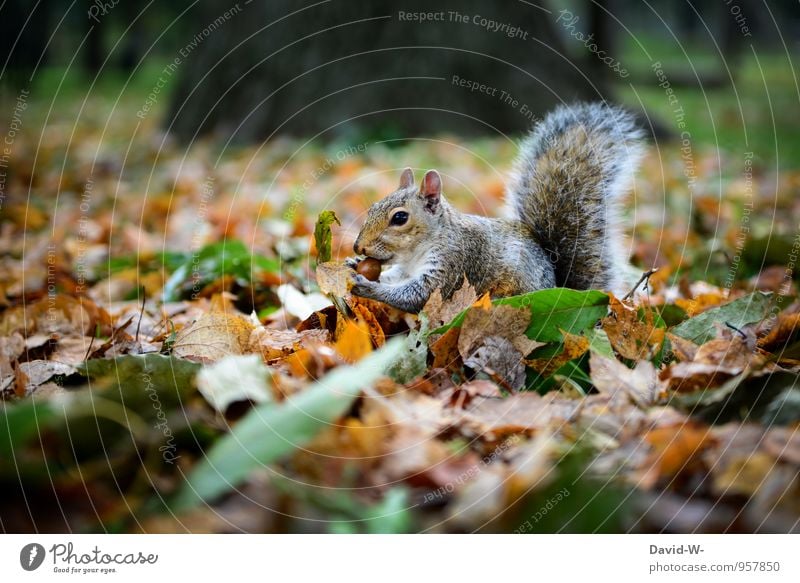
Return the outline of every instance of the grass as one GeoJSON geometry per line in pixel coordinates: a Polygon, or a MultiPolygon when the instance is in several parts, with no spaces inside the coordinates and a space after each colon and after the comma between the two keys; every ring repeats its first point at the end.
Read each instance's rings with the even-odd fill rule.
{"type": "Polygon", "coordinates": [[[704,147],[724,150],[743,158],[745,152],[753,152],[755,162],[768,171],[795,169],[800,166],[800,90],[791,55],[775,51],[754,53],[749,46],[743,47],[739,61],[728,63],[730,78],[722,60],[690,48],[685,56],[677,44],[671,45],[663,40],[639,38],[649,57],[635,41],[629,41],[625,53],[625,63],[630,65],[632,83],[616,87],[620,100],[632,107],[641,108],[649,115],[662,121],[668,129],[680,134],[674,110],[681,106],[685,114],[686,130],[690,133],[693,143],[704,147]],[[720,87],[688,86],[672,85],[679,104],[670,104],[651,67],[654,61],[660,61],[668,78],[693,78],[695,69],[701,80],[711,74],[727,79],[720,87]]]}

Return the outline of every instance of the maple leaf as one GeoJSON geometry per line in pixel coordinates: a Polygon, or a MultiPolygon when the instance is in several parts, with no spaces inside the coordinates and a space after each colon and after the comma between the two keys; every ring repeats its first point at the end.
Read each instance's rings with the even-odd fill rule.
{"type": "Polygon", "coordinates": [[[611,296],[610,301],[611,314],[601,321],[601,325],[613,347],[624,358],[635,360],[649,360],[659,350],[664,339],[664,329],[655,326],[652,309],[644,309],[645,321],[640,321],[637,309],[622,302],[611,296]]]}

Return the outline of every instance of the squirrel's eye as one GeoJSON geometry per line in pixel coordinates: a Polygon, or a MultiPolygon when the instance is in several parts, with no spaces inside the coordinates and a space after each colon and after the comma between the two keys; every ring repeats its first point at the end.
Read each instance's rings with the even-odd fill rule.
{"type": "Polygon", "coordinates": [[[392,216],[390,220],[390,224],[394,226],[400,226],[404,225],[407,221],[409,217],[408,213],[403,211],[398,211],[392,216]]]}

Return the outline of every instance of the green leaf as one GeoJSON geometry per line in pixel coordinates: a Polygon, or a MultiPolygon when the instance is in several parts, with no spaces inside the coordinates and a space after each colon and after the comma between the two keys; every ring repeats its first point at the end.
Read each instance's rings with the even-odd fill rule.
{"type": "Polygon", "coordinates": [[[164,251],[149,257],[133,254],[110,257],[107,263],[108,274],[112,274],[117,273],[126,269],[136,268],[142,273],[156,270],[165,269],[171,272],[187,261],[189,254],[184,252],[164,251]]]}
{"type": "Polygon", "coordinates": [[[315,227],[314,234],[317,253],[317,262],[322,263],[330,261],[332,254],[332,236],[331,225],[335,222],[341,226],[340,221],[333,210],[320,212],[315,227]]]}
{"type": "Polygon", "coordinates": [[[305,390],[278,405],[265,403],[253,408],[234,428],[230,434],[219,439],[204,458],[195,466],[175,500],[176,509],[186,509],[204,500],[208,501],[239,485],[254,469],[271,463],[311,440],[319,431],[328,426],[347,411],[364,387],[369,385],[384,374],[385,369],[394,362],[404,347],[400,339],[391,342],[353,366],[337,368],[305,390]]]}
{"type": "MultiPolygon", "coordinates": [[[[594,326],[597,321],[606,315],[609,299],[606,294],[595,290],[580,291],[563,288],[552,288],[499,299],[493,301],[493,305],[510,305],[518,308],[525,307],[531,311],[531,320],[525,334],[530,338],[542,342],[557,342],[562,340],[560,329],[577,335],[594,326]]],[[[452,327],[462,325],[466,311],[458,315],[452,322],[432,332],[438,334],[443,333],[452,327]]]]}
{"type": "Polygon", "coordinates": [[[243,243],[237,240],[226,240],[203,247],[199,252],[189,255],[186,261],[177,268],[164,286],[164,301],[176,301],[192,292],[197,293],[205,286],[227,274],[245,282],[252,282],[254,273],[260,271],[277,272],[280,267],[278,261],[257,255],[252,255],[243,243]]]}
{"type": "Polygon", "coordinates": [[[670,331],[676,335],[689,340],[697,344],[703,344],[716,337],[717,331],[714,324],[724,325],[727,323],[739,328],[761,321],[767,314],[770,307],[771,294],[755,292],[749,295],[719,307],[711,309],[689,319],[675,327],[670,331]]]}
{"type": "Polygon", "coordinates": [[[371,534],[390,534],[410,532],[412,519],[409,510],[411,506],[409,499],[409,492],[403,488],[392,488],[385,495],[382,501],[377,504],[366,509],[367,519],[367,532],[371,534]]]}
{"type": "MultiPolygon", "coordinates": [[[[152,353],[152,354],[119,356],[113,359],[91,359],[79,366],[77,371],[93,380],[92,388],[103,392],[103,396],[120,402],[126,406],[149,416],[155,414],[152,404],[154,395],[158,396],[159,402],[164,408],[181,406],[187,395],[194,390],[194,378],[201,366],[196,363],[175,357],[152,353]]],[[[75,393],[74,397],[91,399],[91,395],[75,393]]]]}
{"type": "Polygon", "coordinates": [[[34,400],[27,400],[18,404],[11,404],[1,403],[0,408],[0,466],[10,461],[14,453],[20,451],[25,443],[34,436],[39,434],[43,427],[47,425],[54,417],[54,411],[46,402],[38,403],[34,400]]]}

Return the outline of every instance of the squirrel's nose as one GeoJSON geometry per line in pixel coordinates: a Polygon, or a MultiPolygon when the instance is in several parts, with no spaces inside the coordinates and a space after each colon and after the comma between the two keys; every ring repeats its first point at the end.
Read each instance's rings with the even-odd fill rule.
{"type": "Polygon", "coordinates": [[[365,255],[366,251],[364,247],[360,245],[358,240],[357,239],[353,246],[353,248],[354,252],[358,255],[365,255]]]}

